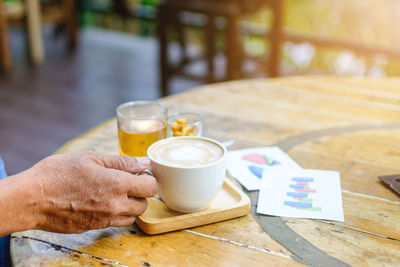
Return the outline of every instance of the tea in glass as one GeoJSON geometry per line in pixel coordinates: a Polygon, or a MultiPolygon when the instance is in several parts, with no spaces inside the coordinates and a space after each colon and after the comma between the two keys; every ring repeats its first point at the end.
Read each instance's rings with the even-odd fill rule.
{"type": "Polygon", "coordinates": [[[155,142],[166,137],[166,129],[167,109],[159,103],[147,101],[137,101],[135,102],[129,102],[121,105],[117,108],[118,126],[118,138],[119,154],[124,155],[138,157],[146,156],[148,147],[155,142]]]}

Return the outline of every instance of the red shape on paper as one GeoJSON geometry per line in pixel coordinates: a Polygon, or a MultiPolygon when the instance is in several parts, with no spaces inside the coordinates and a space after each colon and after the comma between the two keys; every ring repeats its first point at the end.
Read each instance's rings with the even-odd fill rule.
{"type": "Polygon", "coordinates": [[[297,180],[297,184],[304,185],[308,185],[308,182],[298,181],[297,180]]]}
{"type": "Polygon", "coordinates": [[[262,165],[266,164],[266,162],[264,156],[260,154],[252,153],[254,154],[248,154],[243,156],[242,159],[245,160],[253,162],[258,164],[262,164],[262,165]]]}
{"type": "Polygon", "coordinates": [[[305,192],[316,193],[317,192],[316,189],[297,189],[297,188],[293,190],[300,192],[305,192]]]}

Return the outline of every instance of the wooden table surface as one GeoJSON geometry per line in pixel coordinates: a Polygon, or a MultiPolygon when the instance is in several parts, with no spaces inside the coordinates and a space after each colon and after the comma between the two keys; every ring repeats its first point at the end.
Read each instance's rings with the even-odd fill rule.
{"type": "MultiPolygon", "coordinates": [[[[194,111],[205,115],[205,136],[222,141],[235,139],[235,143],[230,149],[260,146],[278,145],[304,168],[336,170],[340,171],[345,222],[275,217],[255,214],[254,210],[257,199],[257,192],[247,192],[252,200],[252,215],[200,227],[153,236],[143,234],[136,226],[92,231],[78,235],[66,235],[35,231],[14,233],[11,244],[13,260],[16,266],[43,265],[41,266],[69,265],[102,266],[106,265],[125,266],[253,266],[284,265],[337,266],[350,265],[361,266],[400,265],[400,198],[378,180],[379,175],[400,174],[400,78],[373,79],[321,76],[305,76],[260,80],[238,81],[205,86],[159,100],[169,107],[170,111],[194,111]]],[[[117,140],[116,121],[113,119],[64,145],[58,152],[90,150],[107,153],[117,154],[117,140]]]]}

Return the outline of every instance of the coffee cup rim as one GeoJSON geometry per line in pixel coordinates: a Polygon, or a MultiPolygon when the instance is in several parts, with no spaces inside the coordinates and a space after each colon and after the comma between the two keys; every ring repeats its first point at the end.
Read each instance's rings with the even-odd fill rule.
{"type": "Polygon", "coordinates": [[[215,165],[224,160],[227,156],[227,151],[226,147],[219,142],[213,139],[205,137],[199,136],[181,136],[179,137],[171,137],[159,140],[153,143],[147,150],[147,155],[150,160],[164,166],[183,169],[194,169],[205,168],[210,166],[215,165]],[[176,166],[168,164],[163,163],[154,159],[151,155],[150,152],[153,147],[157,144],[163,142],[165,142],[172,139],[189,139],[202,140],[210,142],[218,146],[222,149],[223,153],[223,155],[217,160],[213,162],[207,164],[195,166],[176,166]]]}

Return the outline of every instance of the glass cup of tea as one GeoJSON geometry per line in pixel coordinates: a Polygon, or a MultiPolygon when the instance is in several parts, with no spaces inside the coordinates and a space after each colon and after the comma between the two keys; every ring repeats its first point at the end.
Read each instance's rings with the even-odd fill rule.
{"type": "Polygon", "coordinates": [[[182,112],[178,113],[175,113],[168,116],[168,124],[167,135],[168,137],[187,136],[201,136],[203,128],[203,118],[200,114],[189,112],[182,112]]]}
{"type": "Polygon", "coordinates": [[[124,103],[118,106],[116,110],[118,122],[118,140],[119,154],[134,157],[142,157],[147,156],[147,150],[150,145],[157,141],[166,137],[167,108],[158,103],[150,101],[136,101],[124,103]]]}

